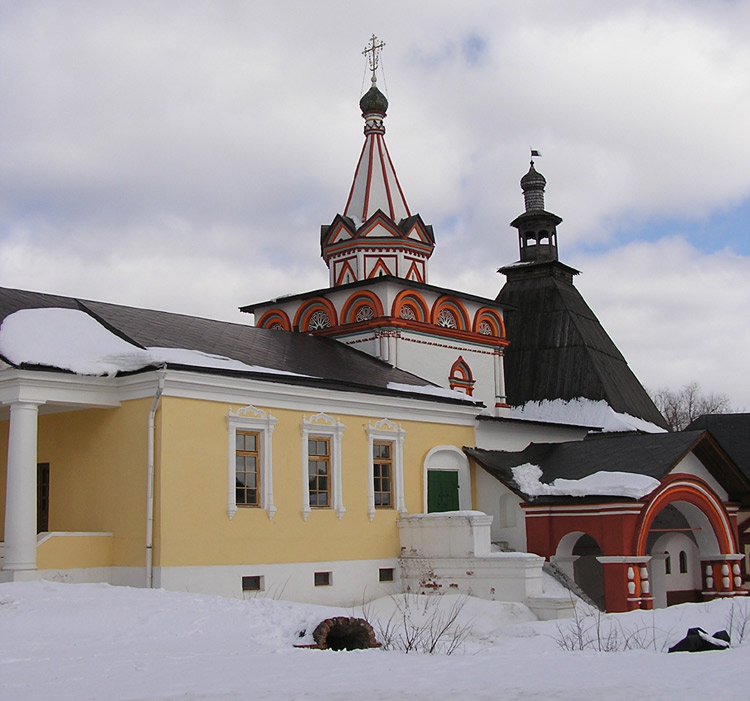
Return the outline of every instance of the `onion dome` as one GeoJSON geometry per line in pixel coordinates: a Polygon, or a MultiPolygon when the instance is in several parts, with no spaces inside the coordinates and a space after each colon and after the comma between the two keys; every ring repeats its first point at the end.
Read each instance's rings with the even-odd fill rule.
{"type": "Polygon", "coordinates": [[[524,194],[525,207],[526,211],[537,210],[544,210],[544,192],[546,184],[546,180],[543,175],[537,172],[532,161],[529,171],[520,179],[520,184],[524,194]]]}
{"type": "Polygon", "coordinates": [[[385,115],[388,107],[388,101],[384,94],[373,84],[371,88],[366,92],[360,100],[359,105],[363,115],[372,112],[376,112],[385,115]]]}

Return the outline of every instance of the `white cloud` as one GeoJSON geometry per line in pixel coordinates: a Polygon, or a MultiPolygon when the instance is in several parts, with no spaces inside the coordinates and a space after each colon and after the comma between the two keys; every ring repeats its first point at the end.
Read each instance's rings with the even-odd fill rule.
{"type": "Polygon", "coordinates": [[[747,349],[750,345],[750,327],[747,323],[747,307],[750,300],[750,258],[738,256],[726,251],[705,256],[682,239],[675,237],[651,243],[635,243],[595,256],[579,256],[570,262],[583,271],[576,284],[643,384],[653,390],[663,387],[677,388],[689,382],[698,382],[704,391],[727,394],[737,409],[750,410],[750,376],[747,371],[747,349]]]}
{"type": "Polygon", "coordinates": [[[559,245],[566,261],[584,268],[587,297],[648,385],[689,381],[696,370],[707,389],[738,392],[750,409],[750,391],[740,390],[739,366],[708,362],[737,343],[741,325],[715,321],[748,297],[747,259],[721,253],[704,258],[694,249],[679,261],[659,243],[660,256],[628,266],[638,246],[596,256],[580,254],[581,245],[612,246],[617,229],[656,217],[706,217],[750,198],[750,143],[745,134],[750,105],[750,48],[739,27],[750,25],[750,1],[693,4],[679,1],[612,3],[546,0],[522,3],[450,2],[383,1],[377,9],[327,0],[305,4],[288,0],[266,3],[169,1],[57,2],[42,0],[0,7],[0,95],[0,269],[3,284],[234,319],[237,305],[326,285],[328,274],[319,256],[319,227],[343,209],[363,137],[357,102],[366,79],[361,51],[373,30],[386,41],[380,84],[391,100],[386,137],[409,205],[435,227],[437,242],[430,282],[494,297],[502,282],[494,269],[517,259],[516,233],[506,224],[523,210],[519,184],[531,145],[546,154],[538,166],[548,179],[547,207],[563,216],[559,245]],[[664,322],[645,323],[664,309],[689,329],[697,307],[713,309],[695,336],[663,333],[664,322]],[[689,286],[677,300],[672,290],[685,288],[678,263],[691,265],[704,297],[689,286]],[[632,281],[642,274],[642,306],[638,316],[631,309],[632,281]],[[643,346],[649,367],[661,368],[652,379],[640,369],[643,346]],[[717,289],[734,296],[714,300],[717,289]]]}

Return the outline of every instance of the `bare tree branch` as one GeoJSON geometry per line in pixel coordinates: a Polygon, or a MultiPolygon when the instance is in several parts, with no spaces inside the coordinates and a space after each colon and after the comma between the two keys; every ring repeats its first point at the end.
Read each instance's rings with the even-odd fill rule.
{"type": "Polygon", "coordinates": [[[734,411],[727,395],[711,393],[704,394],[697,382],[692,382],[675,391],[667,388],[661,388],[652,394],[652,399],[664,417],[672,431],[679,431],[684,429],[694,420],[700,416],[708,414],[721,414],[730,413],[734,411]]]}

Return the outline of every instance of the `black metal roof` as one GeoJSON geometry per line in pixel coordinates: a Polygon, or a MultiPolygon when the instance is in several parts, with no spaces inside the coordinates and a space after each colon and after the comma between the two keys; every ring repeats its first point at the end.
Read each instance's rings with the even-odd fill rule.
{"type": "MultiPolygon", "coordinates": [[[[295,384],[313,384],[344,389],[386,392],[388,383],[422,386],[433,384],[415,375],[397,369],[375,358],[332,339],[304,334],[258,328],[246,325],[141,308],[0,287],[0,320],[21,309],[46,308],[78,309],[88,312],[115,334],[141,347],[183,348],[231,358],[247,364],[301,375],[258,374],[271,381],[295,384]]],[[[458,403],[462,400],[422,394],[410,395],[417,398],[458,403]]],[[[196,367],[196,371],[217,374],[215,369],[196,367]]],[[[248,374],[222,370],[222,374],[248,374]]]]}
{"type": "Polygon", "coordinates": [[[734,414],[725,414],[705,415],[696,419],[688,426],[686,430],[708,430],[746,476],[750,477],[750,413],[736,413],[734,414]]]}
{"type": "Polygon", "coordinates": [[[251,313],[258,308],[273,304],[279,304],[289,301],[328,295],[334,292],[353,290],[362,287],[369,288],[375,285],[380,285],[388,283],[394,283],[406,288],[432,292],[442,295],[456,297],[460,299],[467,300],[498,309],[505,309],[509,306],[497,299],[486,298],[471,294],[391,275],[381,275],[374,278],[356,281],[342,285],[338,285],[334,288],[328,287],[306,292],[281,296],[270,300],[241,306],[239,311],[251,313]]]}
{"type": "Polygon", "coordinates": [[[606,401],[616,412],[629,414],[666,429],[664,419],[593,312],[573,284],[574,270],[556,261],[536,264],[513,265],[500,269],[508,278],[496,300],[507,307],[505,314],[506,329],[510,345],[505,351],[506,389],[508,402],[515,407],[531,401],[584,398],[606,401]]]}
{"type": "Polygon", "coordinates": [[[736,501],[746,500],[750,494],[750,480],[741,472],[728,455],[706,431],[696,430],[671,433],[617,433],[591,434],[583,440],[560,443],[530,444],[526,449],[517,452],[464,448],[466,453],[488,472],[525,499],[537,503],[548,500],[552,503],[581,499],[574,497],[531,497],[523,493],[513,478],[512,468],[526,464],[538,465],[542,470],[542,482],[548,484],[559,478],[577,480],[600,471],[639,474],[662,480],[691,450],[736,501]]]}

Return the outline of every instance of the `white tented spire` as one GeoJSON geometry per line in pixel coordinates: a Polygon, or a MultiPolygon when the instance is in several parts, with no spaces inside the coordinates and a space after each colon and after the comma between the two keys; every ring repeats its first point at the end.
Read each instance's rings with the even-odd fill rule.
{"type": "Polygon", "coordinates": [[[410,216],[410,211],[402,191],[384,140],[385,129],[383,123],[388,105],[387,100],[373,81],[373,85],[359,102],[365,122],[365,142],[357,166],[353,182],[344,212],[345,216],[350,217],[358,227],[380,209],[396,223],[410,216]]]}

